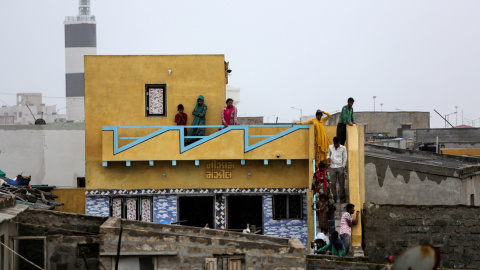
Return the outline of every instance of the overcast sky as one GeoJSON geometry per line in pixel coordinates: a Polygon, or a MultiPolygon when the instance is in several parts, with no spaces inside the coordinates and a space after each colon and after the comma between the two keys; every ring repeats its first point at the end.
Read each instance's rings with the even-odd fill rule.
{"type": "MultiPolygon", "coordinates": [[[[431,128],[444,127],[444,121],[432,110],[437,109],[442,115],[453,113],[458,105],[458,119],[454,114],[449,117],[453,125],[462,123],[462,109],[465,121],[478,119],[475,126],[480,126],[480,49],[480,1],[438,1],[349,1],[217,0],[146,0],[124,1],[91,0],[91,10],[97,21],[97,55],[177,54],[224,54],[233,71],[228,84],[241,89],[241,100],[238,106],[240,116],[279,116],[279,122],[290,122],[300,117],[300,112],[290,107],[302,108],[304,115],[313,115],[316,109],[332,112],[340,110],[350,96],[355,97],[354,111],[373,111],[376,96],[376,110],[391,111],[402,110],[431,112],[431,128]]],[[[3,0],[0,12],[1,39],[0,46],[0,104],[14,105],[16,92],[42,92],[48,105],[57,104],[58,110],[65,106],[65,76],[64,17],[78,14],[78,0],[3,0]]]]}

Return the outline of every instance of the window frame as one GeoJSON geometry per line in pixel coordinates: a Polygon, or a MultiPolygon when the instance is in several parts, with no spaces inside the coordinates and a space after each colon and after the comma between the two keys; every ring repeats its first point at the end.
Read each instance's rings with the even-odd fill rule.
{"type": "Polygon", "coordinates": [[[167,85],[165,84],[145,84],[145,116],[148,117],[167,117],[167,85]],[[150,114],[149,111],[149,90],[152,88],[163,88],[163,113],[161,114],[150,114]]]}
{"type": "Polygon", "coordinates": [[[272,219],[275,220],[302,220],[304,215],[303,210],[303,196],[300,194],[278,194],[272,196],[272,219]],[[300,202],[300,212],[299,210],[300,216],[298,217],[292,217],[290,216],[294,213],[291,213],[292,209],[290,207],[290,198],[292,198],[293,197],[298,197],[300,202]],[[285,198],[286,206],[286,217],[279,217],[277,216],[283,213],[278,213],[276,209],[276,198],[282,198],[280,197],[285,198]]]}

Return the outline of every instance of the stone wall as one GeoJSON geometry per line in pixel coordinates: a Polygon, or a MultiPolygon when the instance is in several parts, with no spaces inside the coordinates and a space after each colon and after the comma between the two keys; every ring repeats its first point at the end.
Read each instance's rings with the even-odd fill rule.
{"type": "Polygon", "coordinates": [[[6,208],[10,207],[15,206],[16,202],[16,199],[14,195],[4,194],[0,194],[0,209],[6,208]]]}
{"type": "MultiPolygon", "coordinates": [[[[480,207],[472,206],[417,206],[395,205],[382,205],[366,204],[362,216],[362,222],[364,230],[364,251],[370,262],[385,263],[385,255],[392,255],[396,257],[407,248],[420,244],[430,244],[438,249],[440,256],[440,268],[457,268],[480,269],[480,263],[480,211],[480,207]]],[[[434,194],[425,194],[425,196],[434,196],[434,194]]]]}
{"type": "Polygon", "coordinates": [[[238,258],[241,262],[245,269],[305,269],[306,265],[305,256],[305,248],[298,239],[294,239],[271,237],[261,235],[249,234],[185,226],[159,224],[155,223],[132,221],[110,217],[101,227],[100,261],[108,269],[112,269],[114,265],[114,260],[117,250],[120,228],[122,232],[121,253],[122,258],[149,258],[149,263],[161,265],[162,269],[205,269],[206,259],[238,258]]]}
{"type": "Polygon", "coordinates": [[[38,210],[28,210],[18,215],[16,221],[19,226],[19,231],[18,235],[23,237],[34,236],[32,237],[44,236],[46,240],[47,252],[47,261],[48,269],[99,269],[99,235],[100,227],[107,218],[99,217],[64,213],[52,211],[38,210]],[[85,265],[85,260],[88,266],[85,265]]]}

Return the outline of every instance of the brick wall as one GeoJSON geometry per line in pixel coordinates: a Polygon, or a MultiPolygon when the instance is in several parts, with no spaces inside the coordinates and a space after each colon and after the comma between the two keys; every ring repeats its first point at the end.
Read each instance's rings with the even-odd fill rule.
{"type": "MultiPolygon", "coordinates": [[[[364,231],[364,252],[370,258],[370,262],[384,263],[386,255],[398,256],[401,252],[409,247],[419,244],[430,244],[438,248],[440,256],[440,268],[461,268],[480,269],[480,207],[459,205],[455,206],[376,205],[372,204],[366,204],[363,211],[362,223],[364,231]]],[[[435,196],[435,194],[425,193],[425,196],[435,196]]]]}

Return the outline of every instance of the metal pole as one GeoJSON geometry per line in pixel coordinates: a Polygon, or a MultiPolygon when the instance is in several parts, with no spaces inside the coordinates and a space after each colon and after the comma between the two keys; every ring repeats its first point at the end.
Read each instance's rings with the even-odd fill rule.
{"type": "Polygon", "coordinates": [[[442,118],[446,121],[446,123],[450,124],[451,125],[452,127],[453,128],[454,128],[453,125],[452,125],[448,122],[447,119],[442,116],[439,112],[434,109],[435,112],[442,118]]]}
{"type": "Polygon", "coordinates": [[[120,222],[120,227],[118,243],[117,248],[117,252],[115,262],[115,270],[118,270],[119,264],[120,255],[121,245],[121,241],[123,229],[121,222],[121,219],[120,222]]]}
{"type": "Polygon", "coordinates": [[[456,116],[458,115],[457,112],[457,107],[459,106],[455,106],[456,112],[455,111],[456,117],[456,126],[458,126],[458,122],[457,121],[458,117],[456,116]]]}

